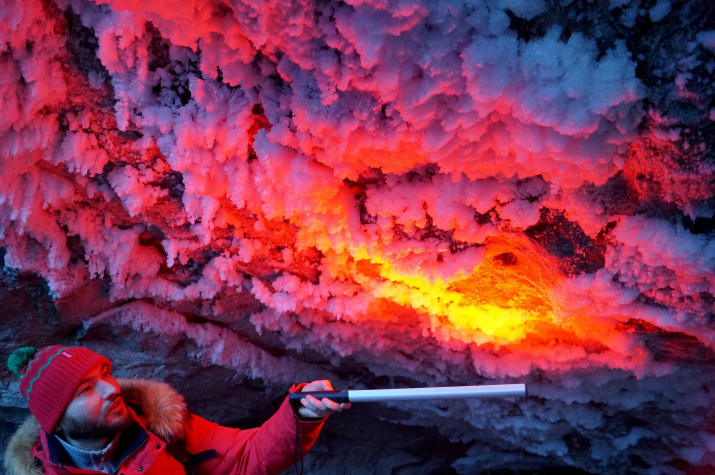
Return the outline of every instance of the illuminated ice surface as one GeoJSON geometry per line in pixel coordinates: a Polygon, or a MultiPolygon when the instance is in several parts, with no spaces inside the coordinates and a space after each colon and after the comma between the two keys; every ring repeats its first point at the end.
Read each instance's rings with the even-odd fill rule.
{"type": "MultiPolygon", "coordinates": [[[[271,412],[289,382],[329,377],[337,387],[354,389],[523,382],[529,385],[529,399],[355,406],[349,413],[332,419],[306,464],[307,473],[486,473],[512,470],[575,473],[715,473],[715,233],[714,93],[715,39],[713,6],[707,1],[611,1],[425,0],[274,1],[0,0],[0,245],[3,251],[1,348],[79,341],[113,357],[120,376],[150,376],[174,383],[201,414],[227,424],[257,424],[271,412]]],[[[2,441],[25,415],[16,387],[5,368],[1,370],[2,441]]]]}

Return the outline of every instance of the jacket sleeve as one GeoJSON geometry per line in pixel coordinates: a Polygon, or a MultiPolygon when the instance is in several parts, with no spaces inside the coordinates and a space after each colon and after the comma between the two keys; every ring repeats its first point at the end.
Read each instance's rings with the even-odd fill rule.
{"type": "Polygon", "coordinates": [[[324,421],[301,421],[295,416],[287,397],[276,413],[259,428],[242,430],[224,427],[189,413],[187,424],[186,447],[191,454],[196,454],[206,450],[215,449],[220,457],[203,462],[194,467],[197,474],[239,474],[243,475],[264,474],[277,474],[291,466],[295,462],[296,448],[296,430],[300,432],[298,453],[306,454],[314,444],[324,421]]]}

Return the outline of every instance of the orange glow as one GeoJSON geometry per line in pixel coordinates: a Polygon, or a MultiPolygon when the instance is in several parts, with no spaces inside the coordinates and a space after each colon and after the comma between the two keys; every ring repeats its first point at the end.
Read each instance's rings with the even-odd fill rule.
{"type": "Polygon", "coordinates": [[[404,173],[409,170],[420,164],[429,163],[429,159],[421,151],[417,144],[410,142],[401,142],[391,149],[381,148],[378,143],[375,147],[369,146],[375,140],[367,134],[360,134],[354,132],[345,154],[341,158],[341,165],[350,164],[372,167],[381,169],[383,173],[404,173]]]}

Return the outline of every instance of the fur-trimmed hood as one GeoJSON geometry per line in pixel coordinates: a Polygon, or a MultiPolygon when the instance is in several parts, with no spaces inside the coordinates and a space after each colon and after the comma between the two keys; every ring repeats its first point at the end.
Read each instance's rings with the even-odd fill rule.
{"type": "MultiPolygon", "coordinates": [[[[169,445],[185,437],[185,427],[184,423],[188,414],[184,398],[167,384],[153,380],[117,378],[125,403],[135,412],[140,423],[169,445]]],[[[32,455],[32,447],[39,442],[40,425],[31,414],[19,428],[11,439],[5,453],[4,465],[8,475],[43,475],[43,468],[38,465],[32,455]]]]}

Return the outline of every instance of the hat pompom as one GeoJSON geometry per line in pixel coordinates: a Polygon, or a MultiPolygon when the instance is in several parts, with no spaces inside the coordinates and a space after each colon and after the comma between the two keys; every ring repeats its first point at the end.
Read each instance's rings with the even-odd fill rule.
{"type": "Polygon", "coordinates": [[[10,370],[11,371],[18,376],[20,376],[22,370],[28,363],[33,357],[37,351],[37,349],[33,347],[23,347],[15,350],[9,356],[7,365],[10,370]]]}

